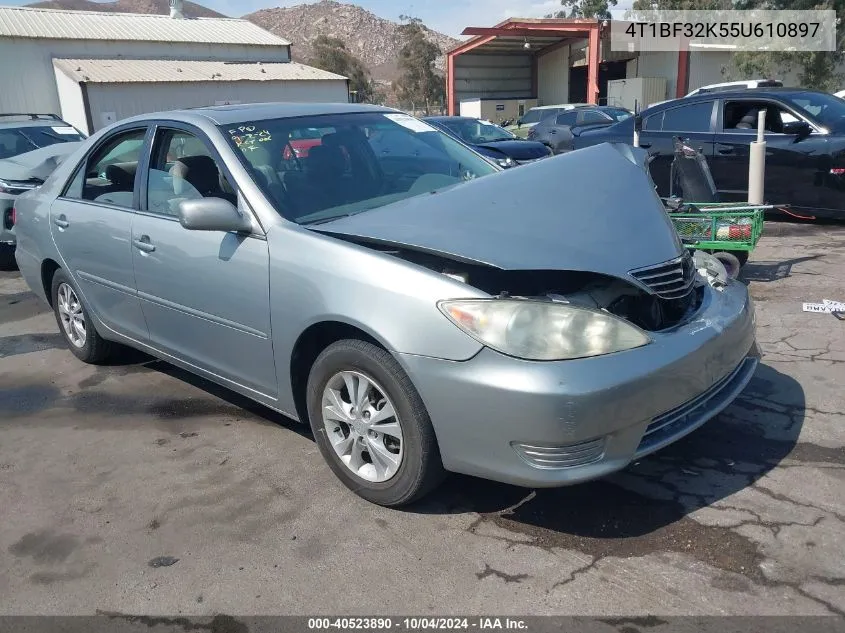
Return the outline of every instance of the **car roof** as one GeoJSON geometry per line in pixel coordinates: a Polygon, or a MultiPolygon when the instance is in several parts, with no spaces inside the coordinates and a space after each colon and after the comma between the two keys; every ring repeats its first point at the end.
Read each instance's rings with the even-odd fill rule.
{"type": "Polygon", "coordinates": [[[783,97],[809,93],[818,94],[829,94],[824,92],[815,90],[791,87],[767,87],[713,92],[709,92],[665,101],[651,106],[643,110],[641,114],[646,115],[651,112],[655,112],[673,107],[677,105],[685,105],[703,101],[711,101],[715,99],[744,99],[770,96],[783,97]]]}
{"type": "Polygon", "coordinates": [[[226,125],[239,122],[281,118],[287,118],[367,112],[380,112],[399,113],[399,111],[391,108],[366,104],[336,103],[298,103],[281,102],[275,103],[242,104],[219,106],[208,106],[183,110],[153,113],[133,117],[133,120],[147,120],[165,117],[189,120],[197,116],[205,118],[218,125],[226,125]]]}
{"type": "Polygon", "coordinates": [[[25,127],[31,128],[44,127],[73,127],[69,124],[62,120],[49,120],[43,119],[33,120],[29,119],[23,120],[5,120],[0,117],[0,129],[24,128],[25,127]]]}

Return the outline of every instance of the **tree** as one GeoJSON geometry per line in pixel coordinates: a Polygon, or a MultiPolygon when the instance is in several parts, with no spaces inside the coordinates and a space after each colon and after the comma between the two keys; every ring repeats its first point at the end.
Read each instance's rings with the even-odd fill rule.
{"type": "Polygon", "coordinates": [[[442,104],[445,94],[444,78],[435,71],[434,62],[441,53],[440,47],[426,38],[426,30],[420,19],[402,15],[400,17],[404,22],[400,28],[400,34],[404,42],[398,56],[399,78],[394,82],[393,87],[401,103],[406,103],[423,105],[426,113],[430,113],[431,106],[435,103],[442,104]]]}
{"type": "Polygon", "coordinates": [[[565,8],[545,17],[560,18],[590,18],[611,19],[610,8],[617,5],[617,0],[561,0],[561,5],[565,8]]]}
{"type": "MultiPolygon", "coordinates": [[[[757,77],[782,77],[793,71],[797,72],[798,82],[804,87],[828,91],[840,88],[842,78],[839,67],[845,57],[843,53],[843,36],[841,29],[837,29],[837,51],[821,52],[751,51],[740,51],[731,56],[731,65],[725,69],[729,78],[742,79],[757,77]]],[[[845,20],[845,0],[635,0],[633,8],[637,10],[706,10],[729,9],[745,10],[758,9],[781,10],[834,9],[840,22],[845,20]]]]}
{"type": "Polygon", "coordinates": [[[324,70],[345,76],[349,79],[349,90],[353,95],[356,102],[371,102],[375,95],[375,91],[372,79],[368,70],[362,62],[348,51],[344,42],[339,38],[323,35],[319,35],[313,42],[313,55],[310,61],[311,65],[324,70]]]}

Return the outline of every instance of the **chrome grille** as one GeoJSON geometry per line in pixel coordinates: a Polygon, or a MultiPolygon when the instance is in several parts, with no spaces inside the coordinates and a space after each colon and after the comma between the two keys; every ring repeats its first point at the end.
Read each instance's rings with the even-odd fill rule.
{"type": "Polygon", "coordinates": [[[687,296],[693,287],[695,276],[695,267],[691,256],[688,251],[682,256],[660,264],[630,271],[630,275],[661,298],[668,299],[678,299],[687,296]]]}

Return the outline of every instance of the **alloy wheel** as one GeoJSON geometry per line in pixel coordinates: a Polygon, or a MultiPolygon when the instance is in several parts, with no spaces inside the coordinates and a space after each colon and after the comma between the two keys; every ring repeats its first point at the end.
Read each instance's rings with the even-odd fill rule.
{"type": "Polygon", "coordinates": [[[86,328],[85,317],[83,307],[74,290],[68,283],[61,283],[58,288],[57,294],[58,306],[58,311],[65,334],[71,344],[80,349],[84,347],[86,342],[86,328]]]}
{"type": "Polygon", "coordinates": [[[383,389],[372,379],[359,372],[351,371],[337,372],[328,382],[322,394],[322,418],[328,440],[343,464],[357,476],[369,482],[382,483],[392,478],[398,471],[403,459],[404,447],[401,423],[393,405],[383,389]]]}

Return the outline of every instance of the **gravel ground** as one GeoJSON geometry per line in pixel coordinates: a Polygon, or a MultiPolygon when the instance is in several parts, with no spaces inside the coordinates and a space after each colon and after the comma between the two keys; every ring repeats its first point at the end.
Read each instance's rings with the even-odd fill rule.
{"type": "Polygon", "coordinates": [[[845,300],[845,226],[767,223],[765,237],[743,272],[756,302],[763,362],[747,391],[723,414],[686,439],[606,480],[565,489],[533,491],[456,476],[423,503],[402,511],[382,509],[358,499],[333,478],[304,427],[171,366],[138,354],[110,367],[83,366],[64,348],[51,313],[30,294],[17,273],[0,273],[0,614],[190,614],[194,615],[462,613],[624,615],[845,614],[845,324],[828,315],[802,313],[802,301],[845,300]]]}

